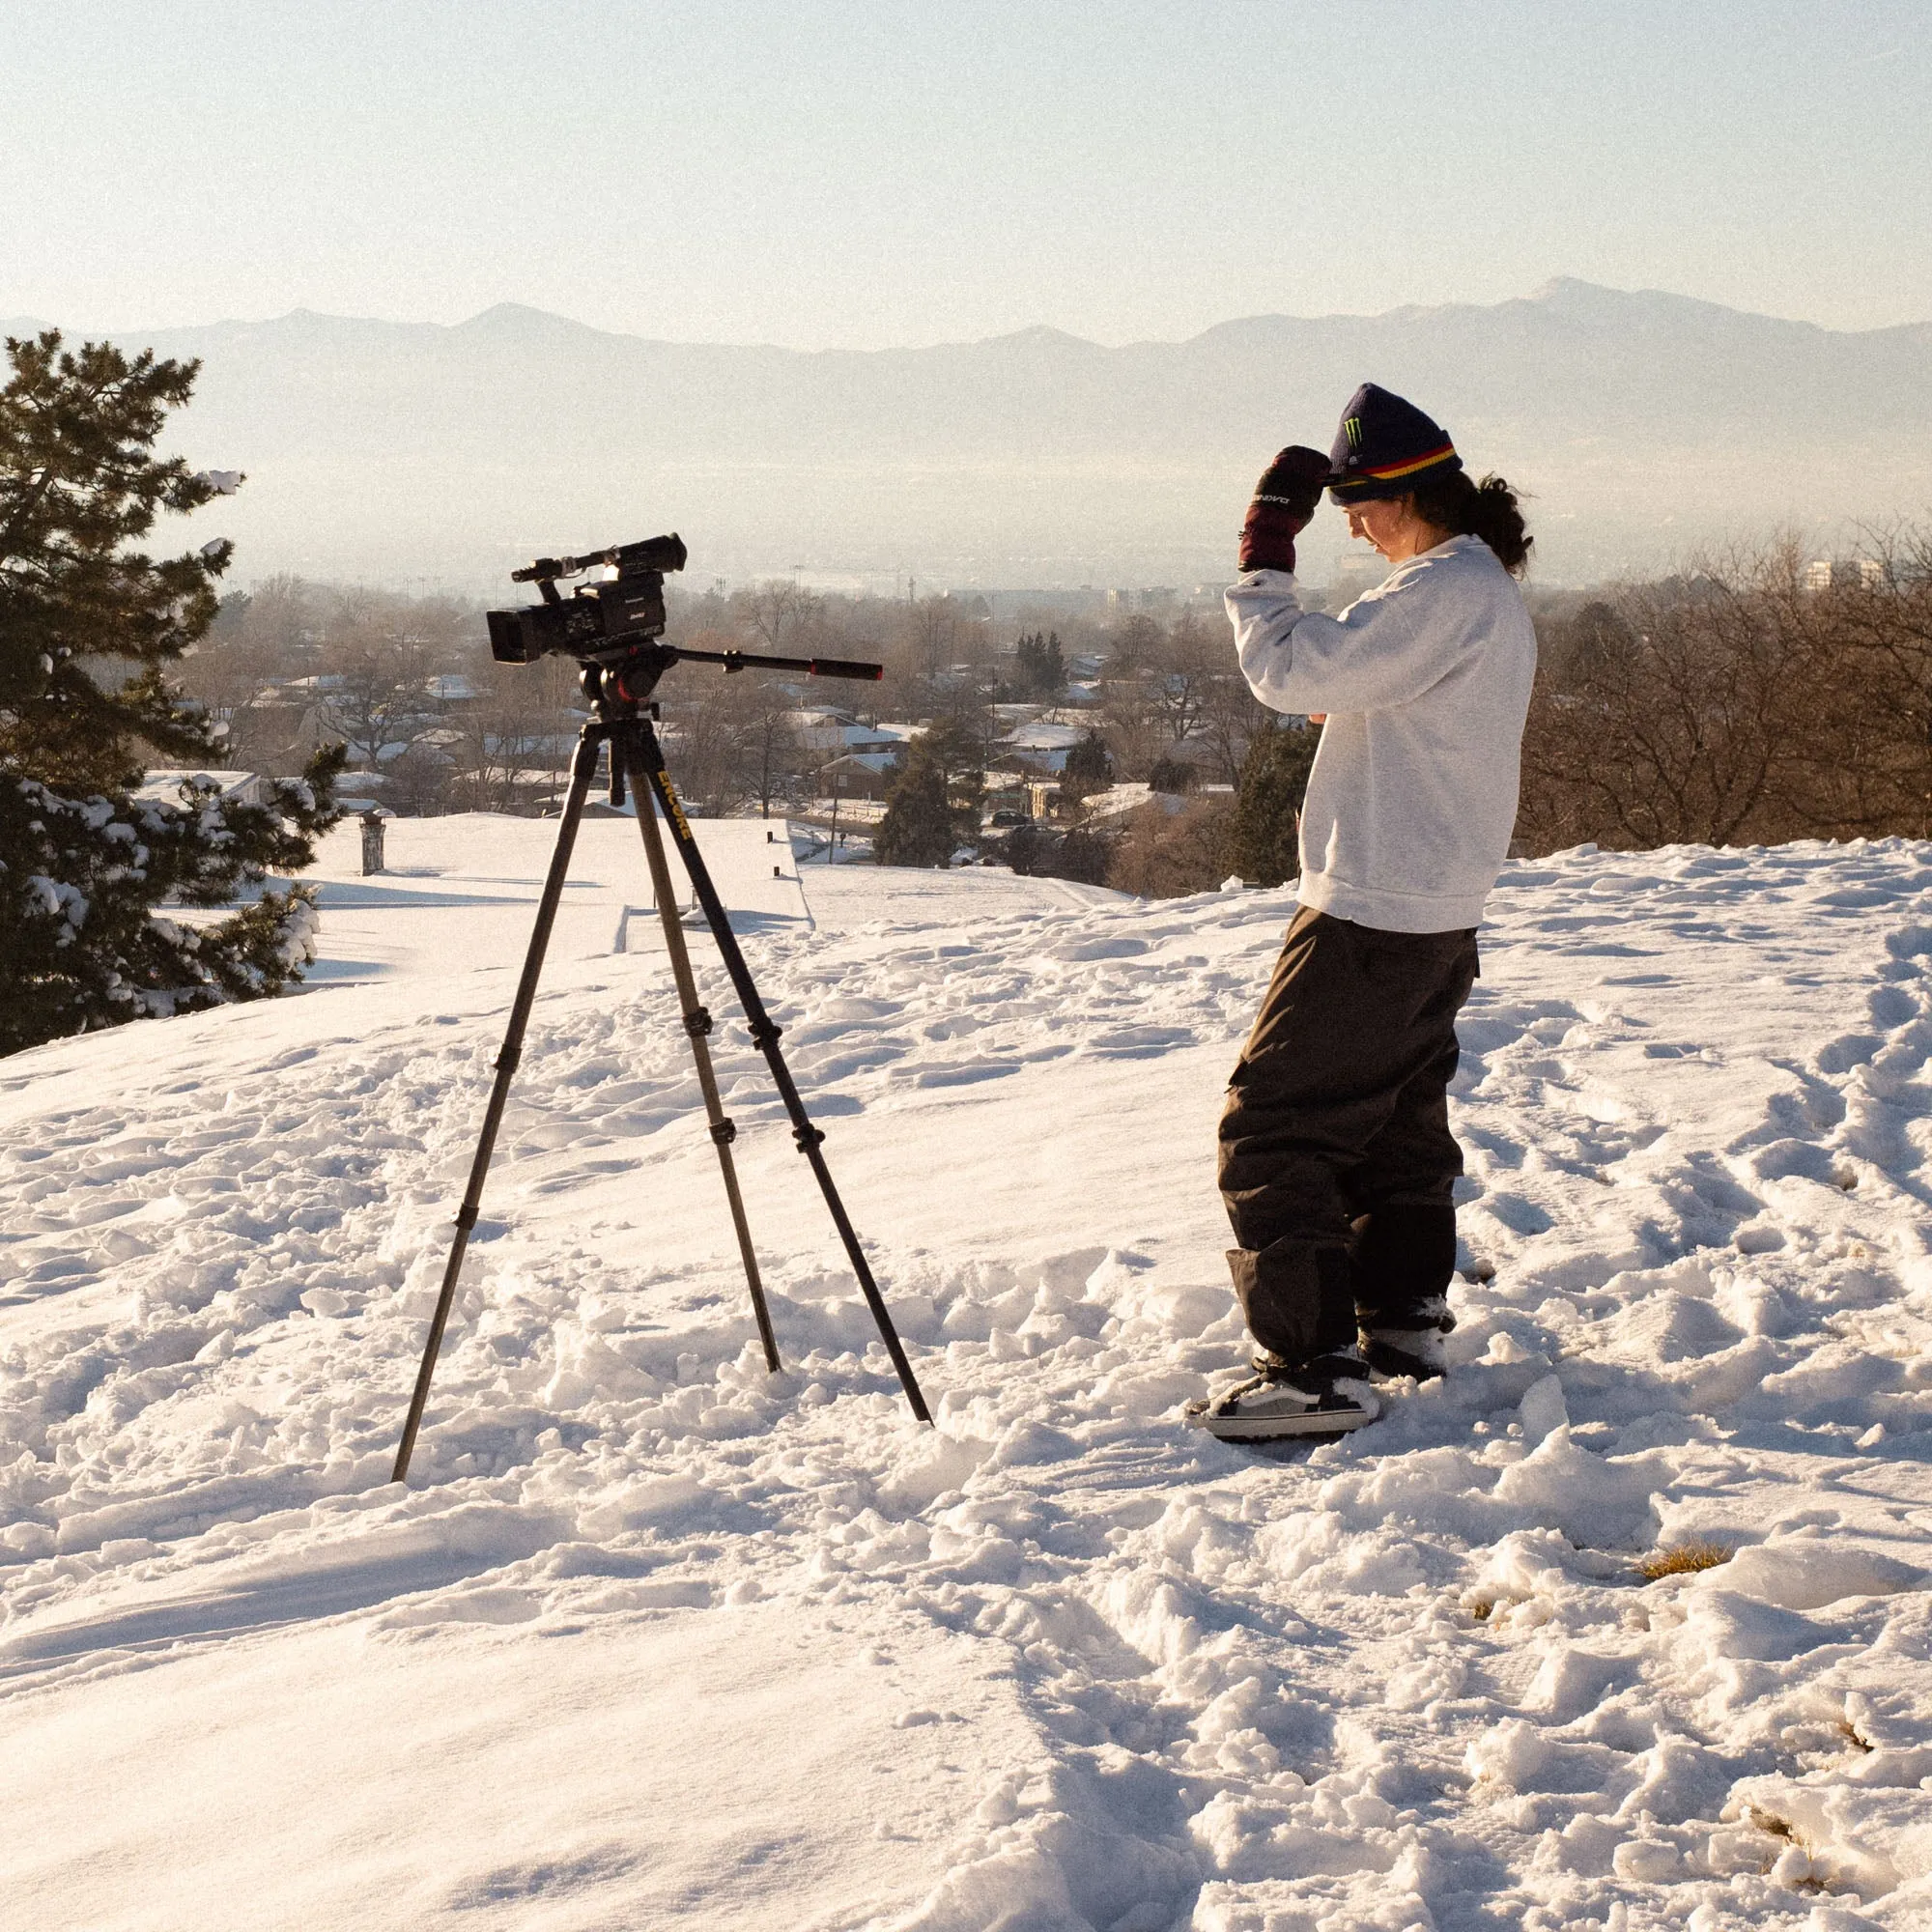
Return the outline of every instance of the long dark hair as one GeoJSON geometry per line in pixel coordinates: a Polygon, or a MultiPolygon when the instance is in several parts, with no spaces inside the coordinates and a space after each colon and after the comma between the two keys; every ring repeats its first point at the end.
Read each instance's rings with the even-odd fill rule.
{"type": "Polygon", "coordinates": [[[1515,492],[1503,478],[1492,472],[1476,482],[1461,469],[1419,481],[1412,497],[1415,513],[1434,526],[1454,533],[1479,536],[1512,576],[1520,576],[1525,571],[1534,539],[1528,534],[1515,492]]]}

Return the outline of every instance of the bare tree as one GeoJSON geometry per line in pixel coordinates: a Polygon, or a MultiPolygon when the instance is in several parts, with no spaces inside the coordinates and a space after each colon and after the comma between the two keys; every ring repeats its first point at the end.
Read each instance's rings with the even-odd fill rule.
{"type": "Polygon", "coordinates": [[[913,606],[911,629],[920,673],[927,680],[933,680],[955,661],[959,636],[959,612],[952,598],[943,594],[925,598],[913,606]]]}
{"type": "Polygon", "coordinates": [[[776,579],[764,582],[739,600],[750,647],[766,654],[798,654],[802,636],[813,627],[820,613],[819,599],[790,580],[776,579]]]}
{"type": "Polygon", "coordinates": [[[1868,533],[1868,547],[1852,581],[1787,596],[1787,620],[1810,631],[1808,656],[1819,671],[1812,720],[1800,750],[1808,780],[1808,828],[1836,837],[1899,833],[1932,838],[1932,532],[1897,527],[1868,533]]]}
{"type": "MultiPolygon", "coordinates": [[[[746,801],[739,751],[740,729],[735,688],[741,679],[719,675],[703,667],[694,667],[660,690],[664,704],[663,734],[673,778],[692,806],[721,816],[739,810],[746,801]]],[[[700,631],[689,639],[695,649],[723,650],[732,648],[736,639],[729,631],[700,631]]]]}
{"type": "Polygon", "coordinates": [[[770,675],[754,673],[729,679],[721,703],[730,729],[733,788],[758,807],[760,817],[771,817],[773,806],[797,797],[813,761],[801,736],[796,718],[798,699],[792,688],[770,675]]]}
{"type": "Polygon", "coordinates": [[[1783,838],[1831,828],[1846,809],[1828,781],[1832,766],[1853,749],[1869,753],[1874,723],[1866,696],[1847,699],[1843,676],[1856,654],[1835,638],[1829,612],[1807,594],[1795,544],[1718,559],[1690,576],[1622,589],[1582,609],[1544,653],[1525,734],[1519,845],[1538,852],[1586,839],[1621,849],[1683,841],[1719,844],[1783,838]]]}
{"type": "Polygon", "coordinates": [[[418,737],[384,767],[385,784],[383,795],[384,803],[398,814],[420,816],[437,815],[447,809],[461,771],[451,752],[431,741],[432,734],[418,737]]]}
{"type": "Polygon", "coordinates": [[[1164,673],[1165,635],[1152,617],[1138,613],[1126,619],[1111,639],[1102,670],[1099,693],[1106,739],[1114,758],[1117,778],[1143,781],[1173,741],[1160,685],[1164,673]]]}
{"type": "Polygon", "coordinates": [[[327,708],[332,722],[350,747],[352,757],[376,769],[385,747],[404,744],[434,716],[426,686],[431,673],[428,654],[412,640],[365,623],[337,636],[326,646],[322,661],[332,682],[327,688],[327,708]]]}
{"type": "Polygon", "coordinates": [[[1209,755],[1209,768],[1217,781],[1238,785],[1244,758],[1257,731],[1265,727],[1272,714],[1255,698],[1238,667],[1230,663],[1204,680],[1195,737],[1209,755]]]}
{"type": "MultiPolygon", "coordinates": [[[[797,716],[800,700],[794,684],[770,672],[757,670],[721,675],[709,667],[692,666],[664,691],[667,739],[675,777],[690,799],[721,816],[755,803],[762,817],[801,793],[819,760],[803,737],[797,716]]],[[[734,646],[730,633],[701,632],[690,640],[694,649],[724,650],[734,646]]]]}
{"type": "Polygon", "coordinates": [[[482,663],[470,673],[477,695],[460,713],[462,738],[453,788],[470,810],[511,812],[526,810],[559,787],[575,731],[576,666],[570,659],[550,656],[529,667],[482,663]]]}
{"type": "Polygon", "coordinates": [[[1196,612],[1186,609],[1154,648],[1149,673],[1153,703],[1172,745],[1177,745],[1191,736],[1201,722],[1210,682],[1226,670],[1226,645],[1218,640],[1211,642],[1196,612]]]}
{"type": "Polygon", "coordinates": [[[1112,852],[1107,884],[1148,898],[1178,896],[1217,888],[1227,872],[1232,802],[1222,797],[1189,799],[1177,810],[1158,800],[1130,813],[1124,834],[1112,852]]]}

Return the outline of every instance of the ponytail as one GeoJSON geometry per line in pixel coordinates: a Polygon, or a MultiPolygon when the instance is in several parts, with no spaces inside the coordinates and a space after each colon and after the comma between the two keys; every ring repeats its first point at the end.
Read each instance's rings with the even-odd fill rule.
{"type": "Polygon", "coordinates": [[[1461,469],[1418,482],[1412,499],[1416,514],[1430,524],[1450,533],[1475,535],[1483,541],[1512,576],[1520,576],[1525,569],[1534,539],[1527,532],[1516,494],[1502,477],[1490,473],[1478,484],[1461,469]]]}

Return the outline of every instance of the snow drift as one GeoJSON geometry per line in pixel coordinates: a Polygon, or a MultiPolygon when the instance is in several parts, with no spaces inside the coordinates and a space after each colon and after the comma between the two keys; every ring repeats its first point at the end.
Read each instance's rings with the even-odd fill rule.
{"type": "Polygon", "coordinates": [[[715,1040],[787,1373],[762,1371],[685,1051],[622,826],[599,827],[567,907],[408,1492],[384,1481],[544,857],[545,827],[395,824],[392,879],[353,881],[339,832],[322,867],[322,981],[307,995],[58,1044],[1,1064],[0,1313],[0,1922],[29,1926],[867,1926],[878,1932],[1367,1932],[1367,1927],[1932,1925],[1932,1488],[1931,849],[1911,843],[1564,857],[1512,868],[1496,895],[1453,1100],[1469,1159],[1453,1372],[1333,1446],[1255,1454],[1182,1429],[1179,1405],[1239,1360],[1209,1155],[1218,1091],[1289,913],[1286,894],[1233,892],[1156,905],[1010,876],[812,868],[742,922],[747,946],[939,1421],[912,1424],[742,1027],[715,1040]]]}

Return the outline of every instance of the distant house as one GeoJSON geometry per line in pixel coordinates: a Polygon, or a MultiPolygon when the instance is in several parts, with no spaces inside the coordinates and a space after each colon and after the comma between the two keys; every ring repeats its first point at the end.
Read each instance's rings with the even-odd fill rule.
{"type": "Polygon", "coordinates": [[[1083,817],[1091,823],[1123,816],[1158,800],[1171,814],[1181,810],[1183,801],[1158,794],[1144,781],[1118,783],[1087,797],[1082,803],[1083,817]]]}
{"type": "Polygon", "coordinates": [[[455,753],[467,741],[467,734],[453,727],[443,726],[416,733],[410,742],[410,749],[419,749],[440,764],[454,765],[457,761],[455,753]]]}
{"type": "Polygon", "coordinates": [[[866,724],[853,722],[847,714],[828,709],[801,710],[790,713],[790,722],[801,742],[811,751],[837,757],[848,754],[882,753],[891,753],[901,748],[914,733],[908,726],[888,724],[866,724]]]}
{"type": "Polygon", "coordinates": [[[181,804],[181,785],[187,780],[200,780],[213,782],[221,799],[246,805],[264,805],[269,799],[268,781],[260,775],[244,771],[216,769],[157,768],[149,771],[143,782],[130,794],[136,802],[174,805],[181,804]]]}
{"type": "Polygon", "coordinates": [[[1072,653],[1066,660],[1066,684],[1059,701],[1063,708],[1081,708],[1093,706],[1100,701],[1098,686],[1105,665],[1103,654],[1088,651],[1072,653]]]}
{"type": "Polygon", "coordinates": [[[1002,743],[1013,761],[1035,773],[1056,777],[1065,770],[1067,753],[1088,735],[1087,726],[1036,721],[1018,726],[1009,733],[1002,743]]]}
{"type": "Polygon", "coordinates": [[[883,800],[899,764],[899,750],[890,752],[872,751],[851,753],[834,759],[821,768],[820,779],[824,795],[854,799],[883,800]]]}

